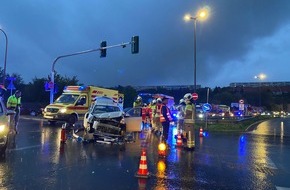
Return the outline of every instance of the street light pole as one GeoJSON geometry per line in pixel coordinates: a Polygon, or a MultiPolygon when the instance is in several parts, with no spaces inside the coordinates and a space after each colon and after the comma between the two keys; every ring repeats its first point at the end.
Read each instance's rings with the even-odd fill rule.
{"type": "Polygon", "coordinates": [[[194,92],[196,92],[196,73],[197,75],[196,70],[196,31],[197,17],[192,18],[194,19],[194,92]]]}
{"type": "Polygon", "coordinates": [[[195,15],[197,16],[185,15],[184,20],[185,18],[185,21],[193,20],[194,22],[194,91],[195,93],[197,88],[196,81],[197,69],[196,62],[197,58],[196,53],[196,32],[197,24],[197,20],[204,20],[208,17],[208,13],[209,11],[207,7],[205,8],[204,8],[198,11],[199,12],[195,15]]]}
{"type": "Polygon", "coordinates": [[[7,58],[8,44],[8,39],[7,35],[4,30],[0,28],[0,31],[4,34],[6,42],[5,49],[4,65],[3,72],[3,86],[5,87],[6,72],[6,66],[7,58]]]}

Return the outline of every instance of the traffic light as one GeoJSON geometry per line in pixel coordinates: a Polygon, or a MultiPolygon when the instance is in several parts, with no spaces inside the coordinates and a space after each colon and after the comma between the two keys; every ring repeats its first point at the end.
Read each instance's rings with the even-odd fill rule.
{"type": "Polygon", "coordinates": [[[140,53],[139,52],[139,36],[133,36],[131,40],[131,50],[132,54],[140,53]]]}
{"type": "Polygon", "coordinates": [[[106,57],[106,49],[101,49],[107,46],[107,42],[106,41],[102,41],[100,45],[100,56],[101,58],[106,57]]]}

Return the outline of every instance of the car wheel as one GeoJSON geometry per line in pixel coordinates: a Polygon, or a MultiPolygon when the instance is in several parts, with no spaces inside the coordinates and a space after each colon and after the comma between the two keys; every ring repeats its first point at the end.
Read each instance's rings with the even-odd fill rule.
{"type": "Polygon", "coordinates": [[[5,158],[6,154],[6,149],[8,144],[8,140],[7,140],[5,145],[1,148],[0,152],[0,156],[1,158],[5,158]]]}

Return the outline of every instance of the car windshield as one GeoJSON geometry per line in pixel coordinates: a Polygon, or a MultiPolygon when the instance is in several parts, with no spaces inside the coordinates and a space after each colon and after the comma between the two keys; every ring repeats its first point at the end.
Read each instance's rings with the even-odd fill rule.
{"type": "Polygon", "coordinates": [[[115,106],[100,105],[96,105],[93,110],[92,114],[98,114],[103,113],[116,112],[121,111],[119,107],[115,106]]]}
{"type": "Polygon", "coordinates": [[[76,103],[74,102],[78,99],[79,95],[71,94],[64,94],[60,96],[55,102],[56,103],[60,103],[71,104],[76,103]]]}

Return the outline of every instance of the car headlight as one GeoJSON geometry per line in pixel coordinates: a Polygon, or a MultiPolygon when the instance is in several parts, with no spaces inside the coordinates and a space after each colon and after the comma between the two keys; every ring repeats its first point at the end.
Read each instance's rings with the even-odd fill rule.
{"type": "Polygon", "coordinates": [[[5,125],[0,125],[0,132],[3,132],[5,129],[5,125]]]}
{"type": "Polygon", "coordinates": [[[68,110],[65,108],[64,108],[60,109],[61,114],[62,113],[64,113],[68,110]]]}

